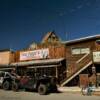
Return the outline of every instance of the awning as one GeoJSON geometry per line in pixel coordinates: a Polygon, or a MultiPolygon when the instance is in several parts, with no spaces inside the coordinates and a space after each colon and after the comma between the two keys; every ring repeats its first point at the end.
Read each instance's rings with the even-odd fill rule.
{"type": "Polygon", "coordinates": [[[9,64],[4,64],[6,65],[2,64],[2,66],[0,63],[0,68],[1,72],[3,70],[9,70],[14,68],[14,66],[12,66],[9,64]]]}
{"type": "Polygon", "coordinates": [[[10,67],[10,68],[5,67],[4,68],[0,68],[0,71],[6,70],[10,70],[14,68],[10,67]]]}
{"type": "Polygon", "coordinates": [[[41,65],[42,64],[46,65],[49,64],[47,65],[51,64],[49,65],[54,64],[55,64],[60,62],[64,60],[64,58],[60,58],[58,59],[52,59],[38,60],[28,61],[20,62],[12,63],[11,66],[23,66],[36,65],[41,65]]]}
{"type": "Polygon", "coordinates": [[[61,64],[57,64],[59,65],[50,65],[38,66],[32,66],[26,67],[30,69],[33,68],[49,68],[61,66],[61,64]]]}

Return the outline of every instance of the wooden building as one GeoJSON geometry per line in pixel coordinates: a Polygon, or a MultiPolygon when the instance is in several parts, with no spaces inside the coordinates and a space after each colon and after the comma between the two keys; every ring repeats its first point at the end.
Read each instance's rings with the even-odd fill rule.
{"type": "MultiPolygon", "coordinates": [[[[59,85],[64,86],[64,85],[69,86],[80,86],[87,85],[91,82],[93,85],[97,85],[100,86],[100,35],[91,36],[74,40],[66,41],[62,42],[60,38],[54,33],[56,32],[48,32],[44,37],[41,42],[41,43],[38,44],[33,42],[26,49],[18,51],[15,52],[13,57],[14,57],[12,62],[10,62],[8,67],[11,68],[16,68],[18,74],[23,75],[27,72],[30,74],[37,72],[41,75],[45,74],[46,75],[54,76],[57,78],[58,82],[59,85]]],[[[6,66],[5,69],[6,71],[6,66]]]]}
{"type": "Polygon", "coordinates": [[[28,71],[28,72],[32,73],[37,72],[42,75],[44,74],[47,75],[54,76],[58,79],[58,83],[60,83],[60,79],[61,80],[64,78],[66,78],[66,73],[62,73],[66,70],[66,60],[65,45],[61,43],[61,42],[57,35],[53,32],[48,32],[44,37],[41,42],[42,43],[37,44],[33,42],[29,46],[26,50],[17,51],[15,54],[15,62],[11,64],[13,65],[11,66],[16,66],[17,68],[18,73],[22,75],[28,71]]]}
{"type": "Polygon", "coordinates": [[[88,85],[89,83],[90,82],[94,84],[95,86],[97,83],[97,76],[100,72],[100,35],[94,35],[96,36],[91,36],[87,37],[74,40],[69,41],[65,41],[64,43],[66,46],[66,58],[67,74],[66,79],[64,79],[61,83],[62,87],[64,85],[72,86],[70,85],[77,85],[81,86],[84,85],[88,85]]]}
{"type": "Polygon", "coordinates": [[[14,58],[15,60],[15,55],[14,57],[15,53],[9,49],[2,49],[4,50],[0,50],[0,70],[7,70],[12,69],[10,65],[11,63],[15,62],[14,58]]]}

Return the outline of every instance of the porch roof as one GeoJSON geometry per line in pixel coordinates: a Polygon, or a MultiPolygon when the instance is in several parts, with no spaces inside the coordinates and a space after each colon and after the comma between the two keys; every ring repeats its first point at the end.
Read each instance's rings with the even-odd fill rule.
{"type": "Polygon", "coordinates": [[[11,66],[22,66],[35,65],[41,65],[42,64],[46,65],[49,64],[47,65],[51,64],[55,64],[60,62],[64,60],[64,58],[60,58],[58,59],[52,59],[38,60],[28,61],[20,62],[12,63],[11,66]]]}

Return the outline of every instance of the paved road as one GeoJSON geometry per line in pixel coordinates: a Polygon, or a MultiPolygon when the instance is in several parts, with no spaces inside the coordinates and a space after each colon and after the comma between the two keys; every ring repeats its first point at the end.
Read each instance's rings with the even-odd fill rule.
{"type": "Polygon", "coordinates": [[[83,96],[80,94],[65,93],[52,93],[48,95],[39,95],[38,93],[30,92],[24,92],[22,91],[18,92],[8,91],[0,90],[0,100],[100,100],[100,96],[83,96]]]}

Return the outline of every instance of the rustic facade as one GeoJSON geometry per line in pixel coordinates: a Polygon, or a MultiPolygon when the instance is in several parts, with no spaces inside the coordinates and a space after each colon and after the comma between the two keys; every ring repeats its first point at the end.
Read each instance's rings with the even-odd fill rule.
{"type": "Polygon", "coordinates": [[[93,57],[93,52],[99,52],[100,54],[100,46],[99,42],[100,38],[100,35],[96,35],[98,36],[92,36],[88,37],[75,40],[65,42],[66,48],[66,56],[67,66],[66,64],[67,68],[67,80],[65,79],[67,81],[63,81],[62,85],[66,85],[65,84],[69,85],[73,84],[71,85],[88,85],[90,81],[91,82],[94,84],[96,84],[97,78],[96,80],[97,74],[98,73],[100,73],[100,69],[99,64],[100,64],[100,60],[98,57],[99,61],[98,62],[94,62],[93,57]],[[96,72],[93,72],[93,69],[94,67],[96,72]],[[85,81],[84,79],[85,77],[85,81]]]}
{"type": "MultiPolygon", "coordinates": [[[[69,41],[62,42],[54,32],[48,32],[41,42],[41,43],[38,44],[33,42],[33,43],[30,44],[28,48],[23,50],[17,51],[14,53],[12,57],[10,56],[12,60],[11,59],[10,63],[3,63],[4,65],[8,65],[7,67],[0,65],[1,66],[0,70],[2,70],[2,66],[5,70],[8,68],[16,68],[18,74],[23,75],[27,72],[31,74],[35,72],[36,71],[40,73],[42,75],[44,74],[54,76],[57,78],[58,82],[59,85],[64,86],[64,85],[71,86],[79,86],[88,85],[90,81],[93,85],[99,86],[100,84],[100,35],[92,36],[69,41]]],[[[3,59],[5,59],[5,57],[0,56],[3,59]]],[[[7,60],[6,58],[5,62],[7,60]]],[[[1,51],[0,53],[2,53],[1,51]]]]}

